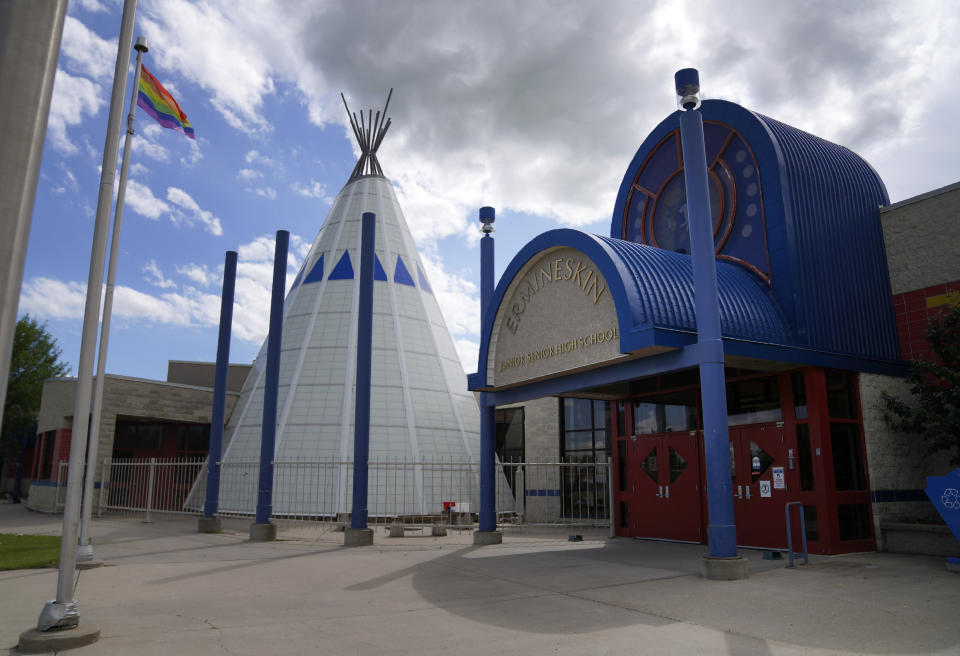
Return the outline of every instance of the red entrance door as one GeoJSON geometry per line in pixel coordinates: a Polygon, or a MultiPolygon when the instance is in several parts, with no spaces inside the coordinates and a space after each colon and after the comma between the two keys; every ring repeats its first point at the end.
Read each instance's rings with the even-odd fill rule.
{"type": "Polygon", "coordinates": [[[674,433],[665,435],[632,437],[627,441],[629,480],[628,494],[630,525],[629,534],[636,537],[650,537],[699,542],[702,538],[702,532],[699,455],[696,435],[674,433]]]}
{"type": "Polygon", "coordinates": [[[784,508],[790,497],[786,474],[786,450],[782,429],[774,426],[760,426],[730,429],[731,469],[738,545],[746,546],[785,549],[787,545],[784,508]]]}

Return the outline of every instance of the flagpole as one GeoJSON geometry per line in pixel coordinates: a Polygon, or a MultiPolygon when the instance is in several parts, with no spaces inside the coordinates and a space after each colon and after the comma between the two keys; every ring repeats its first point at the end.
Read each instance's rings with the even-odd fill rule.
{"type": "Polygon", "coordinates": [[[76,565],[76,545],[84,462],[84,452],[88,431],[88,420],[91,403],[92,364],[100,312],[100,292],[103,279],[106,244],[108,236],[110,205],[112,201],[119,134],[122,120],[122,104],[125,90],[133,37],[137,0],[125,0],[122,16],[117,59],[104,148],[85,305],[74,407],[66,501],[64,511],[56,599],[46,603],[38,620],[38,629],[42,631],[54,628],[69,628],[79,625],[79,611],[74,595],[74,581],[76,565]]]}
{"type": "MultiPolygon", "coordinates": [[[[99,346],[97,371],[94,386],[90,430],[87,448],[87,464],[85,470],[84,489],[80,531],[80,541],[77,547],[77,560],[86,567],[94,567],[103,564],[95,559],[89,533],[92,510],[94,485],[105,379],[105,366],[108,349],[119,242],[125,202],[125,192],[130,160],[132,138],[134,134],[134,124],[143,54],[148,51],[145,37],[139,36],[134,46],[137,54],[123,153],[111,242],[99,346]]],[[[105,481],[101,481],[101,495],[106,493],[105,481]]]]}

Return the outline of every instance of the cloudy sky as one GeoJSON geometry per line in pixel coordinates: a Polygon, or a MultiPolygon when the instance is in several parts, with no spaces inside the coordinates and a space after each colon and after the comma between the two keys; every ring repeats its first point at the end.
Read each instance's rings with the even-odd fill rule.
{"type": "MultiPolygon", "coordinates": [[[[497,275],[521,246],[541,231],[562,225],[606,234],[621,176],[646,134],[675,108],[672,75],[678,68],[698,67],[705,97],[728,99],[843,145],[861,154],[879,171],[894,202],[960,180],[960,151],[954,117],[960,96],[960,1],[909,2],[625,1],[427,2],[283,0],[140,0],[136,32],[149,40],[145,64],[182,105],[197,133],[195,143],[138,112],[122,234],[108,372],[163,379],[168,359],[215,360],[223,252],[240,249],[231,361],[251,362],[266,334],[274,232],[291,231],[290,282],[357,158],[339,95],[343,91],[353,109],[380,107],[392,86],[392,126],[378,157],[393,182],[467,372],[475,370],[479,308],[477,207],[488,204],[497,208],[497,275]]],[[[121,0],[72,0],[65,26],[19,309],[46,321],[76,372],[98,183],[120,23],[121,0]]]]}

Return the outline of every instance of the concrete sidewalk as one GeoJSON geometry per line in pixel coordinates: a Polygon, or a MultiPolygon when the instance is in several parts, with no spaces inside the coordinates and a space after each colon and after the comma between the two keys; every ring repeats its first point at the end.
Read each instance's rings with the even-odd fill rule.
{"type": "MultiPolygon", "coordinates": [[[[737,655],[836,654],[960,654],[960,578],[946,571],[943,558],[876,553],[811,558],[811,565],[787,569],[784,561],[763,561],[758,552],[749,552],[751,578],[732,582],[706,581],[697,576],[703,546],[588,537],[584,542],[567,542],[566,534],[508,533],[502,545],[475,548],[468,531],[440,539],[426,536],[391,538],[378,528],[373,547],[343,549],[343,534],[311,529],[282,531],[278,543],[248,543],[246,522],[227,522],[223,534],[197,534],[195,518],[161,519],[146,525],[137,518],[96,519],[93,529],[96,553],[107,566],[79,573],[77,592],[82,621],[101,628],[101,641],[69,654],[481,654],[725,654],[737,655]]],[[[33,627],[43,603],[56,593],[56,570],[0,571],[0,646],[13,655],[20,631],[33,627]]],[[[0,532],[58,533],[60,518],[30,513],[21,506],[0,505],[0,532]]]]}

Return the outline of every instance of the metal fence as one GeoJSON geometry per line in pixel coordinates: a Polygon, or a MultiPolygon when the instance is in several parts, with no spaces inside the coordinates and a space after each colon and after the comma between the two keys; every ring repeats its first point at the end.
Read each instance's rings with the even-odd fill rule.
{"type": "Polygon", "coordinates": [[[144,512],[148,521],[152,512],[195,514],[193,510],[186,508],[185,503],[190,492],[206,468],[206,458],[182,459],[150,459],[104,459],[101,475],[101,484],[98,508],[99,515],[106,510],[118,512],[144,512]]]}
{"type": "MultiPolygon", "coordinates": [[[[455,460],[422,462],[378,459],[368,462],[368,511],[370,524],[440,525],[465,527],[474,526],[480,502],[479,464],[455,460]]],[[[496,492],[499,523],[520,525],[609,526],[610,463],[552,462],[497,463],[496,492]]],[[[105,460],[100,477],[103,482],[99,511],[154,513],[158,512],[199,514],[203,510],[207,471],[205,460],[105,460]]],[[[325,524],[344,520],[352,505],[353,463],[347,460],[274,461],[273,521],[325,524]]],[[[218,515],[225,517],[250,517],[255,515],[259,477],[258,461],[221,463],[218,515]]]]}
{"type": "Polygon", "coordinates": [[[65,506],[66,494],[69,466],[69,462],[65,460],[60,460],[57,466],[56,490],[55,495],[55,510],[59,512],[63,510],[65,506]]]}

